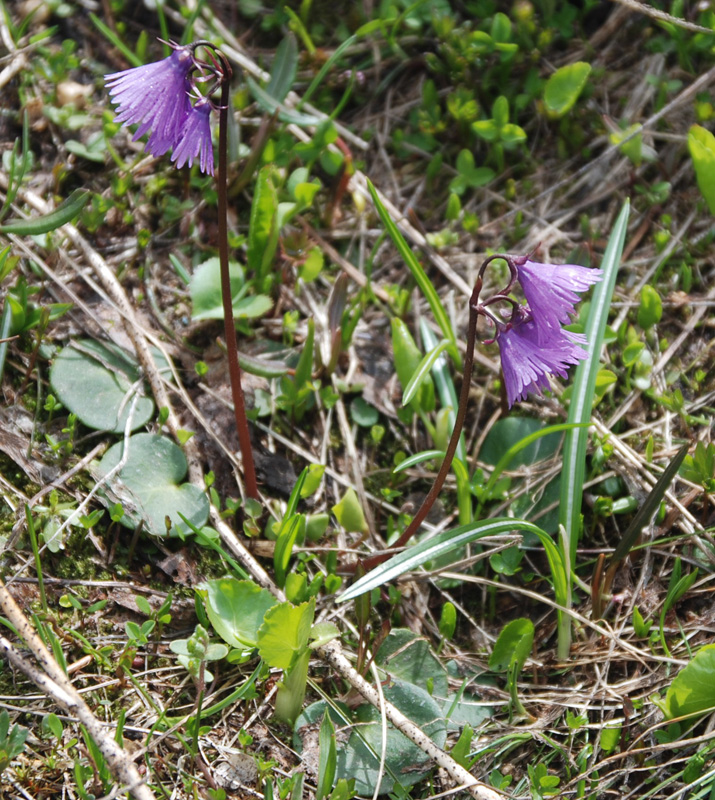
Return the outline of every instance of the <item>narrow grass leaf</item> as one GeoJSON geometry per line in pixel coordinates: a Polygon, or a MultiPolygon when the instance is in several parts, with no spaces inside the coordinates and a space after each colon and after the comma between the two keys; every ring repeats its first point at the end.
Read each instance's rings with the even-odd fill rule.
{"type": "Polygon", "coordinates": [[[356,33],[349,37],[334,50],[331,55],[325,62],[302,96],[299,106],[300,107],[307,103],[325,78],[329,73],[335,63],[342,57],[343,53],[364,36],[368,35],[381,27],[382,20],[373,20],[360,27],[356,33]]]}
{"type": "Polygon", "coordinates": [[[578,427],[588,427],[588,423],[582,424],[562,423],[538,430],[526,436],[507,450],[501,457],[495,466],[484,489],[485,496],[489,497],[491,492],[504,471],[516,455],[535,441],[545,436],[578,427]]]}
{"type": "MultiPolygon", "coordinates": [[[[617,274],[621,260],[629,216],[630,204],[626,201],[614,225],[601,265],[604,280],[595,287],[585,331],[588,342],[588,358],[580,363],[576,369],[567,423],[582,426],[590,422],[600,364],[600,355],[617,274]]],[[[571,572],[575,559],[585,476],[585,464],[588,435],[588,427],[578,427],[567,432],[565,437],[559,515],[560,530],[562,537],[562,555],[568,583],[564,605],[569,609],[571,605],[571,572]]],[[[559,614],[558,653],[560,658],[568,657],[571,640],[571,621],[566,615],[559,614]]]]}
{"type": "Polygon", "coordinates": [[[92,22],[107,40],[122,53],[132,67],[142,66],[143,62],[123,41],[121,37],[93,13],[88,14],[92,22]]]}
{"type": "Polygon", "coordinates": [[[449,347],[449,343],[444,340],[425,355],[421,360],[404,390],[402,401],[403,406],[407,406],[415,396],[424,378],[428,375],[434,364],[442,352],[449,347]]]}
{"type": "Polygon", "coordinates": [[[527,531],[536,535],[544,546],[551,569],[557,601],[561,604],[567,585],[563,559],[551,537],[539,527],[525,520],[506,518],[496,518],[489,520],[471,523],[443,533],[420,543],[393,557],[364,576],[338,597],[338,602],[345,602],[388,582],[410,570],[416,569],[428,562],[446,555],[484,537],[499,535],[516,531],[527,531]]]}
{"type": "Polygon", "coordinates": [[[52,212],[44,216],[23,220],[17,220],[0,226],[0,233],[7,234],[13,234],[22,236],[29,235],[40,235],[55,230],[74,219],[80,212],[90,198],[90,191],[83,189],[77,189],[52,212]]]}
{"type": "Polygon", "coordinates": [[[301,113],[287,107],[278,101],[263,88],[250,76],[246,76],[246,82],[250,90],[256,101],[263,110],[269,114],[277,113],[279,119],[284,122],[304,127],[309,127],[316,126],[323,122],[323,118],[318,116],[301,113]]]}
{"type": "Polygon", "coordinates": [[[428,460],[437,459],[442,459],[445,455],[444,451],[436,449],[421,452],[407,458],[400,462],[393,470],[393,474],[397,474],[418,464],[428,460]]]}
{"type": "Polygon", "coordinates": [[[7,356],[9,342],[7,341],[12,325],[12,308],[10,303],[6,301],[3,305],[2,315],[0,318],[0,341],[0,357],[0,381],[4,374],[4,369],[7,356]]]}
{"type": "Polygon", "coordinates": [[[418,260],[407,243],[399,229],[381,202],[373,184],[368,180],[367,185],[376,209],[381,220],[398,251],[411,272],[415,280],[426,299],[436,320],[449,344],[449,352],[456,364],[461,367],[463,362],[456,346],[456,340],[446,311],[440,300],[436,291],[418,260]]]}
{"type": "Polygon", "coordinates": [[[635,543],[642,530],[648,523],[659,507],[664,495],[678,471],[689,449],[689,445],[685,444],[678,452],[674,458],[668,465],[636,514],[628,528],[617,545],[611,558],[611,562],[615,563],[626,557],[635,543]]]}
{"type": "Polygon", "coordinates": [[[319,736],[319,760],[318,779],[315,796],[316,800],[323,800],[332,790],[335,778],[337,758],[335,740],[335,729],[326,708],[320,729],[319,736]]]}
{"type": "Polygon", "coordinates": [[[298,62],[298,51],[295,36],[290,32],[277,47],[270,79],[265,91],[279,102],[283,101],[292,87],[296,77],[298,62]]]}
{"type": "MultiPolygon", "coordinates": [[[[449,369],[446,357],[440,354],[436,359],[432,367],[432,375],[442,407],[450,409],[448,417],[451,432],[454,427],[456,420],[456,410],[458,406],[458,396],[449,369]]],[[[424,317],[420,321],[420,332],[424,349],[429,350],[437,345],[437,338],[424,317]]],[[[455,454],[456,459],[467,466],[465,436],[461,433],[455,454]]]]}
{"type": "Polygon", "coordinates": [[[600,361],[599,357],[602,346],[613,293],[624,244],[629,214],[629,201],[624,205],[611,234],[601,267],[604,273],[603,281],[595,287],[585,331],[588,342],[588,358],[580,363],[575,371],[568,423],[580,426],[567,432],[565,437],[560,506],[560,523],[566,531],[569,542],[568,553],[570,566],[575,556],[585,473],[585,461],[590,419],[600,361]]]}

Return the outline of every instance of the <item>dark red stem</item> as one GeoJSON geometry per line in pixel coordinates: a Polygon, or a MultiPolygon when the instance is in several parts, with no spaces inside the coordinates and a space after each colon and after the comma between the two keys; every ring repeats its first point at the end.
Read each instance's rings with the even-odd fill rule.
{"type": "Polygon", "coordinates": [[[224,56],[224,74],[222,80],[219,116],[219,160],[217,178],[219,252],[225,334],[231,389],[237,430],[242,458],[246,493],[251,499],[259,500],[259,496],[249,429],[241,383],[241,371],[239,363],[229,270],[229,260],[227,218],[228,199],[227,182],[228,143],[227,138],[229,95],[229,88],[231,69],[224,56]]]}
{"type": "MultiPolygon", "coordinates": [[[[442,464],[433,485],[414,518],[395,543],[391,545],[391,549],[401,548],[406,545],[419,528],[429,513],[441,490],[451,467],[466,416],[472,372],[478,317],[478,304],[482,283],[481,274],[475,286],[470,302],[466,352],[464,361],[463,380],[454,427],[442,464]]],[[[380,553],[361,561],[366,571],[372,569],[390,558],[390,553],[380,553]]]]}

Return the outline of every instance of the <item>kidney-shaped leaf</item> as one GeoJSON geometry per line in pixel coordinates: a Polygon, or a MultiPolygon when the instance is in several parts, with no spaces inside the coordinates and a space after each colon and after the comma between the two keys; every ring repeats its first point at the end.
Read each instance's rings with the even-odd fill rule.
{"type": "Polygon", "coordinates": [[[380,646],[375,657],[376,663],[393,677],[426,689],[431,686],[431,694],[442,699],[447,698],[448,684],[446,671],[432,651],[427,641],[408,629],[393,629],[380,646]]]}
{"type": "MultiPolygon", "coordinates": [[[[219,319],[224,318],[221,288],[220,263],[218,257],[212,257],[198,266],[193,273],[189,286],[192,302],[192,320],[219,319]]],[[[232,261],[229,265],[229,271],[234,315],[237,319],[258,317],[270,310],[272,303],[271,299],[265,295],[244,296],[246,291],[244,271],[238,263],[232,261]]]]}
{"type": "Polygon", "coordinates": [[[278,602],[267,590],[261,588],[251,581],[242,581],[231,577],[206,581],[197,588],[204,600],[208,616],[214,629],[223,640],[235,648],[256,647],[258,640],[258,631],[262,624],[267,611],[278,602]]]}
{"type": "Polygon", "coordinates": [[[52,389],[64,406],[88,427],[101,431],[124,432],[128,416],[132,413],[131,430],[135,430],[146,424],[154,413],[154,404],[149,397],[140,397],[132,408],[139,378],[139,370],[133,359],[119,347],[90,340],[84,340],[67,345],[56,357],[50,372],[50,381],[52,389]]]}
{"type": "MultiPolygon", "coordinates": [[[[368,704],[360,705],[355,711],[351,721],[347,707],[341,704],[327,709],[326,703],[322,701],[308,707],[296,721],[294,743],[301,749],[301,728],[307,725],[318,724],[327,710],[336,726],[346,732],[346,723],[356,722],[347,741],[340,744],[337,753],[336,778],[355,778],[355,791],[357,795],[372,796],[377,782],[382,744],[382,728],[379,710],[368,704]]],[[[385,699],[396,707],[421,729],[439,747],[443,747],[446,740],[446,723],[439,705],[425,690],[406,682],[396,681],[384,690],[385,699]]],[[[379,788],[380,795],[391,792],[397,783],[408,788],[425,776],[430,769],[429,756],[388,723],[386,757],[386,770],[379,788]]]]}
{"type": "MultiPolygon", "coordinates": [[[[129,527],[135,527],[141,518],[147,531],[158,536],[167,534],[166,517],[171,519],[170,534],[189,533],[191,529],[182,521],[181,515],[197,528],[201,528],[208,520],[209,504],[206,495],[200,488],[187,483],[180,484],[187,472],[187,462],[182,450],[168,438],[152,434],[138,434],[129,438],[127,461],[121,469],[109,479],[110,492],[124,505],[125,514],[121,521],[129,527]]],[[[105,477],[120,463],[123,455],[125,443],[121,441],[112,446],[104,456],[98,466],[98,477],[105,477]]]]}

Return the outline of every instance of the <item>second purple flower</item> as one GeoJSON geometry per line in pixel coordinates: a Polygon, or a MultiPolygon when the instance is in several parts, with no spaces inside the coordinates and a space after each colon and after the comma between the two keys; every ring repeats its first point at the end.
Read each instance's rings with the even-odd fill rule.
{"type": "Polygon", "coordinates": [[[602,271],[575,265],[538,264],[525,257],[495,255],[485,261],[480,272],[480,280],[485,267],[494,259],[505,259],[512,275],[510,281],[504,289],[476,306],[478,313],[488,318],[497,329],[493,340],[499,345],[504,385],[509,407],[533,393],[539,395],[550,387],[549,376],[554,374],[566,379],[568,368],[587,358],[585,335],[571,332],[561,326],[570,322],[581,293],[602,279],[602,271]],[[487,308],[493,304],[510,305],[512,310],[501,318],[487,308]],[[528,302],[520,304],[509,295],[518,285],[528,302]]]}

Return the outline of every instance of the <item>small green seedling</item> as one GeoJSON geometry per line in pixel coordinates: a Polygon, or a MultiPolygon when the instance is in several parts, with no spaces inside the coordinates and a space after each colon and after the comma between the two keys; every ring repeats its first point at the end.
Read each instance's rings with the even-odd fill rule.
{"type": "Polygon", "coordinates": [[[495,644],[489,663],[489,669],[507,673],[507,686],[511,697],[510,716],[515,711],[520,714],[529,716],[517,695],[517,679],[531,651],[534,635],[534,625],[529,619],[521,618],[508,623],[501,632],[495,644]]]}
{"type": "Polygon", "coordinates": [[[4,771],[9,765],[24,749],[26,740],[29,734],[29,730],[16,724],[10,727],[10,719],[7,710],[0,711],[0,772],[4,771]]]}

